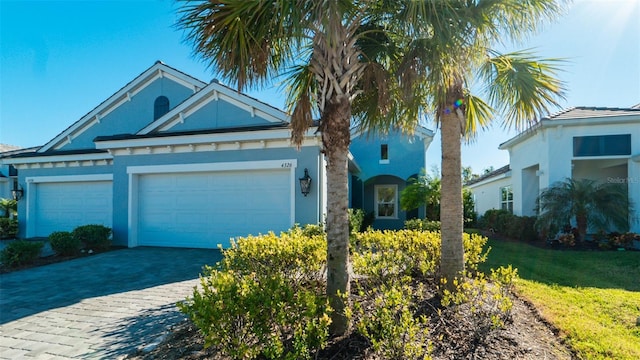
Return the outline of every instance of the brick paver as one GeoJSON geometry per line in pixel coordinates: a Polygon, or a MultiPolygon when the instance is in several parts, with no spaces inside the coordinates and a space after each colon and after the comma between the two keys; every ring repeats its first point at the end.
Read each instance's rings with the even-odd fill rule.
{"type": "Polygon", "coordinates": [[[75,358],[116,359],[155,342],[167,333],[169,328],[184,318],[174,304],[189,295],[198,282],[198,276],[204,264],[213,264],[220,259],[219,251],[212,250],[146,248],[118,250],[85,258],[0,275],[0,359],[66,359],[75,358]]]}

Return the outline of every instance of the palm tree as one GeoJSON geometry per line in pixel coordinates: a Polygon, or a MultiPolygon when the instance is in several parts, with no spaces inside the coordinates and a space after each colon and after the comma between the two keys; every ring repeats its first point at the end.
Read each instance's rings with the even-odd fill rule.
{"type": "Polygon", "coordinates": [[[389,5],[385,1],[259,0],[228,0],[224,1],[200,1],[187,3],[180,11],[179,27],[187,31],[187,39],[194,44],[196,53],[224,78],[237,83],[238,89],[263,84],[278,75],[285,75],[288,93],[287,106],[291,116],[292,142],[299,146],[314,117],[318,118],[322,141],[322,150],[326,158],[327,196],[326,230],[327,234],[327,293],[330,305],[334,309],[330,331],[336,336],[345,333],[348,327],[345,311],[350,290],[349,264],[348,187],[348,156],[352,115],[358,115],[359,125],[366,129],[369,124],[380,124],[384,128],[405,126],[417,123],[417,116],[409,98],[400,101],[392,66],[395,52],[405,48],[394,44],[394,37],[382,31],[389,18],[384,16],[383,7],[389,5]]]}
{"type": "Polygon", "coordinates": [[[599,230],[611,230],[612,225],[619,231],[629,231],[629,215],[632,211],[632,205],[628,197],[626,185],[610,183],[602,183],[589,179],[574,179],[568,178],[563,181],[554,184],[539,195],[538,200],[540,215],[536,222],[536,226],[539,230],[560,229],[574,220],[579,234],[579,241],[584,241],[588,228],[593,227],[599,230]]]}
{"type": "Polygon", "coordinates": [[[539,59],[525,51],[502,54],[492,48],[506,40],[518,40],[535,30],[542,22],[558,15],[561,9],[560,0],[474,0],[423,0],[409,2],[398,14],[398,20],[393,22],[413,38],[407,51],[412,53],[400,67],[407,75],[402,79],[410,84],[419,83],[427,95],[423,100],[424,111],[430,113],[441,132],[442,161],[441,166],[441,219],[442,249],[440,273],[449,283],[464,270],[464,256],[462,239],[463,221],[461,170],[461,141],[474,139],[478,128],[487,127],[496,113],[504,114],[503,127],[521,129],[534,124],[537,118],[549,113],[549,106],[558,106],[557,98],[562,96],[563,85],[556,77],[558,59],[539,59]],[[480,89],[480,94],[473,94],[474,89],[480,89]],[[479,96],[486,95],[486,101],[479,96]]]}

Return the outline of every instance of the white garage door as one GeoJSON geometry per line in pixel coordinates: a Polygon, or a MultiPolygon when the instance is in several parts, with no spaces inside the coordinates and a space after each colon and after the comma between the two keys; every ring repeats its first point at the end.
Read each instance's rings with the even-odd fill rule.
{"type": "Polygon", "coordinates": [[[224,171],[189,173],[151,174],[140,175],[138,181],[138,245],[155,246],[216,248],[219,243],[228,248],[230,238],[252,234],[265,233],[271,230],[278,232],[290,228],[292,215],[290,174],[288,170],[268,170],[224,171]]]}
{"type": "Polygon", "coordinates": [[[38,183],[36,187],[34,236],[47,236],[55,231],[72,231],[76,226],[91,224],[100,224],[111,227],[112,221],[112,181],[87,181],[85,182],[52,182],[38,183]]]}

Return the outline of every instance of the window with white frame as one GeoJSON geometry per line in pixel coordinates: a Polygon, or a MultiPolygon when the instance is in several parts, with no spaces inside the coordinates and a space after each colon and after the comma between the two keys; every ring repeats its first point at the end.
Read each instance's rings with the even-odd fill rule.
{"type": "Polygon", "coordinates": [[[375,202],[376,206],[375,210],[376,218],[383,218],[393,219],[397,218],[397,185],[375,185],[375,202]]]}
{"type": "Polygon", "coordinates": [[[500,188],[501,205],[501,209],[509,211],[511,213],[513,213],[513,193],[511,185],[500,188]]]}

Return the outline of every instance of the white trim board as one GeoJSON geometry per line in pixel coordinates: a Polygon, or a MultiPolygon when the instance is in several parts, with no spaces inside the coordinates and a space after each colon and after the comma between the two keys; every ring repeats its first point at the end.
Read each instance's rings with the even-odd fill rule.
{"type": "Polygon", "coordinates": [[[113,174],[89,174],[87,175],[74,175],[52,176],[42,176],[28,177],[24,179],[28,183],[40,183],[63,182],[73,182],[96,181],[113,181],[113,174]]]}
{"type": "Polygon", "coordinates": [[[283,159],[281,160],[251,161],[231,162],[209,163],[176,164],[172,165],[153,165],[133,166],[127,167],[127,174],[142,174],[165,173],[194,172],[230,171],[241,170],[279,169],[278,168],[286,169],[290,168],[295,169],[297,166],[297,159],[283,159]]]}

